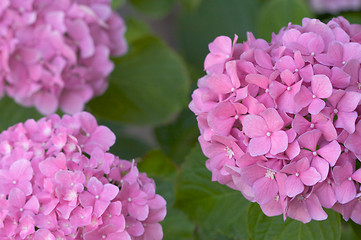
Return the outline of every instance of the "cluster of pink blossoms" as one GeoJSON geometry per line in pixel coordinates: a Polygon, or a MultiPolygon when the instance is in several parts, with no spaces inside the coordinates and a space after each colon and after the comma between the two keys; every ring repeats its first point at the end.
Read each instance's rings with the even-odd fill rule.
{"type": "Polygon", "coordinates": [[[213,180],[242,192],[246,198],[259,204],[266,215],[271,216],[282,214],[306,223],[312,219],[319,220],[327,219],[327,215],[323,208],[332,208],[341,213],[346,221],[350,218],[361,225],[361,171],[360,167],[361,151],[361,67],[361,25],[351,24],[340,16],[325,24],[316,19],[303,19],[302,26],[290,25],[273,36],[271,44],[248,33],[248,40],[243,43],[237,43],[237,35],[233,41],[225,36],[217,37],[209,46],[210,52],[206,57],[204,66],[207,74],[198,81],[198,88],[193,92],[190,108],[196,114],[201,134],[199,140],[204,154],[209,158],[206,163],[207,168],[211,171],[213,180]]]}
{"type": "Polygon", "coordinates": [[[134,163],[119,158],[107,152],[110,146],[114,144],[115,136],[109,129],[103,126],[98,126],[94,117],[90,113],[82,112],[71,116],[66,115],[61,118],[57,115],[52,115],[39,121],[29,120],[23,124],[19,123],[0,134],[0,239],[33,239],[37,240],[50,239],[76,239],[93,240],[106,239],[110,240],[127,239],[162,239],[163,235],[161,226],[158,222],[164,219],[166,212],[166,202],[161,196],[155,193],[155,184],[153,180],[147,177],[145,173],[140,173],[134,163]]]}
{"type": "Polygon", "coordinates": [[[107,78],[113,69],[113,63],[109,60],[110,55],[121,55],[128,49],[124,38],[125,26],[123,21],[111,8],[109,0],[0,0],[0,97],[6,93],[18,103],[25,106],[35,106],[42,114],[46,115],[55,112],[59,106],[66,113],[73,113],[81,111],[86,103],[94,96],[102,94],[107,88],[107,78]]]}

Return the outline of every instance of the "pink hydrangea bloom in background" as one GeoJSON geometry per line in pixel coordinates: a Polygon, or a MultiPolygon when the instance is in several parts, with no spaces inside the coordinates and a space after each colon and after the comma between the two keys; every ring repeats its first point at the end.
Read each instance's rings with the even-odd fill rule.
{"type": "Polygon", "coordinates": [[[342,11],[358,11],[361,7],[361,0],[309,0],[312,9],[317,13],[327,13],[336,14],[342,11]]]}
{"type": "Polygon", "coordinates": [[[126,53],[127,45],[124,37],[125,27],[123,20],[111,9],[110,0],[63,0],[59,1],[45,0],[3,0],[0,5],[1,18],[0,23],[0,97],[5,92],[18,103],[25,106],[34,106],[44,115],[53,113],[60,107],[64,113],[75,113],[81,111],[86,103],[93,97],[102,94],[108,86],[107,78],[113,69],[113,64],[110,60],[111,55],[117,56],[126,53]]]}
{"type": "Polygon", "coordinates": [[[51,115],[38,121],[28,120],[24,123],[19,123],[0,133],[0,238],[5,239],[80,239],[90,240],[107,239],[162,239],[163,235],[162,228],[159,222],[163,220],[166,214],[166,201],[159,195],[155,193],[155,182],[145,174],[139,172],[134,162],[123,160],[107,152],[115,141],[115,136],[107,127],[98,125],[95,119],[90,113],[81,112],[71,116],[65,115],[61,118],[57,115],[51,115]]]}
{"type": "Polygon", "coordinates": [[[246,198],[259,204],[266,215],[271,216],[283,214],[285,218],[290,217],[303,222],[326,219],[327,215],[323,208],[332,208],[341,213],[346,220],[350,219],[361,225],[361,189],[361,171],[358,167],[361,159],[361,67],[361,25],[351,24],[342,17],[337,17],[326,24],[316,19],[303,18],[302,26],[290,24],[272,37],[272,41],[268,43],[262,39],[257,39],[249,32],[247,41],[240,43],[225,36],[219,36],[209,46],[210,52],[206,58],[204,66],[207,75],[198,80],[198,88],[193,93],[189,107],[196,114],[201,135],[199,139],[204,154],[209,158],[205,164],[212,173],[212,179],[242,192],[246,198]]]}

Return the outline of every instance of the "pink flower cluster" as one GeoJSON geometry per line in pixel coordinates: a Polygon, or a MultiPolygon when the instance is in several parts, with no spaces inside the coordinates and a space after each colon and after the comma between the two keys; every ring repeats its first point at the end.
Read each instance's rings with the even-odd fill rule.
{"type": "Polygon", "coordinates": [[[52,115],[39,121],[29,120],[23,124],[19,123],[0,134],[0,239],[32,239],[36,240],[75,239],[93,240],[106,239],[110,240],[127,239],[162,239],[163,235],[162,228],[158,222],[164,219],[166,212],[166,202],[161,196],[155,193],[155,184],[153,180],[147,177],[145,173],[140,173],[134,163],[125,160],[121,160],[107,151],[115,140],[115,136],[106,126],[98,126],[94,117],[90,113],[82,112],[72,116],[65,115],[61,118],[57,115],[52,115]]]}
{"type": "Polygon", "coordinates": [[[361,0],[309,0],[311,6],[314,12],[319,13],[329,13],[334,14],[338,13],[342,11],[356,11],[360,10],[361,6],[361,0]]]}
{"type": "Polygon", "coordinates": [[[327,219],[327,215],[323,208],[332,208],[341,213],[346,220],[350,218],[361,225],[361,171],[360,167],[361,151],[361,67],[361,25],[351,24],[340,16],[325,24],[316,19],[303,19],[302,26],[290,25],[273,35],[271,43],[256,38],[248,32],[248,40],[242,43],[237,43],[237,35],[232,43],[232,39],[224,36],[217,37],[209,46],[210,51],[205,60],[204,66],[207,74],[198,81],[198,87],[194,92],[189,107],[196,114],[201,135],[199,139],[204,154],[209,158],[206,163],[207,168],[211,171],[213,180],[242,192],[246,198],[259,204],[266,215],[271,216],[282,214],[306,223],[312,219],[319,220],[327,219]]]}
{"type": "Polygon", "coordinates": [[[73,113],[81,111],[86,103],[93,97],[102,94],[107,88],[107,78],[113,69],[113,63],[109,60],[110,55],[121,55],[128,49],[124,38],[125,26],[123,21],[111,8],[109,0],[1,0],[0,8],[0,97],[6,93],[18,103],[25,106],[34,106],[44,115],[54,113],[59,106],[66,113],[73,113]]]}

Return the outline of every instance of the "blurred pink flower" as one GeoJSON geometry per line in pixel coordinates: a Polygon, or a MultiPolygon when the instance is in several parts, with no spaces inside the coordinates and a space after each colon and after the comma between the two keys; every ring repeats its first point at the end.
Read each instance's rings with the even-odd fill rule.
{"type": "Polygon", "coordinates": [[[5,92],[18,103],[25,106],[34,106],[44,115],[53,113],[60,107],[64,113],[75,113],[81,111],[86,103],[93,97],[102,94],[107,88],[107,78],[113,69],[113,64],[110,60],[110,55],[118,56],[124,54],[127,50],[127,45],[124,37],[125,27],[123,20],[111,9],[110,1],[84,0],[55,1],[33,0],[29,1],[2,1],[0,8],[2,17],[0,21],[0,43],[2,47],[0,66],[1,71],[0,78],[0,96],[5,92]]]}
{"type": "Polygon", "coordinates": [[[162,239],[163,233],[159,222],[164,219],[166,212],[166,201],[155,192],[155,182],[143,173],[139,173],[135,163],[120,159],[107,151],[115,143],[115,136],[107,127],[98,125],[94,117],[90,113],[82,112],[73,116],[65,115],[61,118],[57,115],[51,115],[38,121],[30,120],[15,125],[0,134],[0,144],[7,151],[0,151],[0,237],[7,239],[101,239],[145,239],[150,236],[154,239],[162,239]]]}

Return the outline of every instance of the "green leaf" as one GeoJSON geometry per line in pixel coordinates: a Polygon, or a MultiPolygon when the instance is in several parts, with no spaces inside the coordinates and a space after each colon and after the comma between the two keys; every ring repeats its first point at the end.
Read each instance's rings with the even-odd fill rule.
{"type": "Polygon", "coordinates": [[[199,6],[201,4],[202,0],[181,0],[181,2],[184,8],[186,8],[188,10],[192,11],[196,10],[199,6]]]}
{"type": "Polygon", "coordinates": [[[271,37],[272,32],[278,33],[282,27],[286,27],[290,21],[293,24],[301,24],[304,17],[313,17],[313,14],[310,10],[306,2],[302,0],[270,0],[263,5],[260,11],[258,22],[258,36],[265,39],[269,41],[271,37]]]}
{"type": "Polygon", "coordinates": [[[350,219],[348,223],[344,222],[343,230],[342,234],[344,231],[344,229],[348,227],[351,231],[349,231],[349,236],[352,237],[347,239],[353,239],[353,240],[357,239],[361,239],[361,227],[360,225],[356,223],[351,220],[350,219]]]}
{"type": "Polygon", "coordinates": [[[361,17],[359,12],[346,12],[348,13],[343,13],[343,17],[344,17],[352,24],[361,24],[361,17]]]}
{"type": "Polygon", "coordinates": [[[189,109],[183,110],[175,121],[168,125],[157,128],[155,131],[157,139],[163,151],[168,155],[170,159],[178,164],[182,163],[185,157],[189,152],[189,151],[194,145],[197,141],[199,134],[198,128],[195,115],[189,109]]]}
{"type": "Polygon", "coordinates": [[[194,221],[202,228],[203,232],[207,235],[207,239],[214,239],[218,235],[224,235],[229,238],[242,239],[248,238],[246,220],[248,203],[239,191],[233,190],[226,186],[221,185],[211,180],[211,173],[206,169],[205,164],[206,159],[201,150],[198,144],[192,151],[185,161],[180,174],[177,180],[176,187],[176,207],[182,210],[194,221]]]}
{"type": "Polygon", "coordinates": [[[172,161],[160,150],[153,150],[149,152],[142,158],[142,159],[140,163],[138,163],[138,167],[140,171],[145,172],[151,177],[166,178],[173,175],[176,171],[176,167],[172,161]]]}
{"type": "Polygon", "coordinates": [[[336,240],[341,238],[341,224],[340,215],[333,210],[327,211],[328,216],[327,220],[321,221],[316,221],[314,220],[306,224],[289,218],[284,222],[282,216],[270,217],[263,214],[258,204],[252,203],[249,208],[248,213],[248,226],[250,235],[253,240],[287,240],[291,239],[324,240],[336,240]]]}
{"type": "Polygon", "coordinates": [[[203,0],[196,11],[184,11],[180,14],[179,25],[179,41],[181,49],[185,55],[186,59],[192,64],[195,64],[199,69],[203,69],[203,62],[208,52],[208,44],[214,40],[218,35],[226,35],[234,39],[234,34],[238,34],[240,40],[246,38],[246,31],[254,31],[256,27],[255,24],[259,10],[259,0],[248,1],[250,0],[203,0]]]}
{"type": "MultiPolygon", "coordinates": [[[[121,124],[118,122],[105,120],[103,119],[98,119],[99,125],[104,125],[108,127],[116,136],[116,140],[115,144],[111,147],[110,152],[119,157],[123,159],[127,159],[129,160],[143,156],[146,152],[150,151],[151,147],[149,143],[144,139],[140,138],[130,131],[133,131],[126,125],[121,124]]],[[[137,130],[137,132],[142,129],[137,130]]]]}
{"type": "Polygon", "coordinates": [[[126,0],[112,0],[111,4],[112,8],[112,9],[116,10],[120,8],[120,7],[126,3],[126,0]]]}
{"type": "Polygon", "coordinates": [[[186,105],[189,88],[189,78],[188,73],[180,57],[161,41],[155,37],[151,36],[145,36],[133,42],[128,54],[122,57],[115,59],[115,71],[111,74],[109,87],[107,91],[104,95],[93,100],[89,104],[91,111],[97,115],[106,119],[115,120],[125,123],[138,124],[143,125],[158,124],[166,122],[186,105]]]}
{"type": "Polygon", "coordinates": [[[21,106],[14,102],[11,98],[7,97],[3,97],[0,101],[0,113],[1,111],[0,120],[0,131],[6,130],[9,127],[15,124],[20,122],[24,122],[28,119],[35,119],[35,120],[39,119],[44,116],[42,116],[35,108],[26,108],[21,106]]]}
{"type": "Polygon", "coordinates": [[[161,223],[163,230],[164,235],[163,239],[187,240],[191,239],[195,228],[195,224],[191,222],[185,213],[178,209],[174,208],[174,203],[175,199],[174,192],[174,178],[165,180],[163,179],[155,178],[157,189],[156,188],[157,193],[164,197],[167,202],[167,214],[165,218],[161,223]]]}
{"type": "Polygon", "coordinates": [[[152,32],[149,26],[145,22],[140,20],[141,19],[133,18],[127,18],[126,21],[127,30],[125,34],[125,37],[127,41],[130,45],[137,40],[141,38],[152,34],[152,32]]]}
{"type": "Polygon", "coordinates": [[[137,10],[151,17],[153,17],[158,18],[163,17],[168,14],[171,10],[174,4],[174,0],[130,0],[130,1],[137,10]]]}

